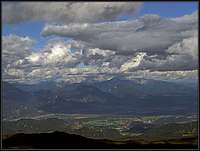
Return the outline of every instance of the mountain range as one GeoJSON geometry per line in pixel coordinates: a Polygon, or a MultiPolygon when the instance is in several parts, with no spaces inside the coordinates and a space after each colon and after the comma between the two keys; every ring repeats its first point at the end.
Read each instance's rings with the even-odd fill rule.
{"type": "Polygon", "coordinates": [[[197,85],[191,84],[184,84],[166,81],[147,79],[142,79],[138,78],[133,80],[129,80],[119,77],[117,77],[110,80],[104,81],[75,83],[71,84],[65,83],[57,83],[53,81],[43,82],[31,85],[25,84],[3,82],[3,115],[4,118],[12,118],[27,115],[32,115],[48,113],[76,113],[80,114],[85,113],[90,114],[137,114],[142,115],[149,114],[184,114],[196,112],[197,106],[197,85]]]}

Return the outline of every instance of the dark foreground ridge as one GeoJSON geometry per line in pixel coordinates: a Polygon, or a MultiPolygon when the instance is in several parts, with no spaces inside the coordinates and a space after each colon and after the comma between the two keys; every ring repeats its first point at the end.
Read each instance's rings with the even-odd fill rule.
{"type": "Polygon", "coordinates": [[[198,147],[198,146],[192,143],[196,138],[179,139],[175,140],[166,141],[152,142],[148,144],[143,144],[144,142],[143,143],[130,140],[128,141],[114,141],[103,139],[105,140],[99,140],[87,138],[78,135],[65,133],[63,132],[56,132],[50,133],[27,134],[22,133],[16,134],[3,140],[3,148],[11,149],[20,148],[30,148],[51,149],[55,148],[66,149],[82,149],[80,148],[89,149],[107,149],[111,148],[115,149],[120,148],[132,149],[137,148],[157,148],[161,149],[168,148],[175,148],[190,149],[194,149],[198,147]],[[179,144],[174,144],[170,142],[179,142],[179,144]]]}

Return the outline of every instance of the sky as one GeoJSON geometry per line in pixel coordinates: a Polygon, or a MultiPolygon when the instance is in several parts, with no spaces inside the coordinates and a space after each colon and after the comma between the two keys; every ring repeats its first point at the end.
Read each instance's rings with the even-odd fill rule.
{"type": "Polygon", "coordinates": [[[95,77],[95,80],[105,80],[117,75],[123,75],[128,78],[137,77],[143,77],[160,79],[187,78],[197,78],[198,54],[197,46],[198,8],[198,2],[123,2],[119,3],[113,2],[103,2],[77,3],[63,2],[59,3],[51,2],[46,3],[34,2],[4,2],[2,5],[2,33],[3,63],[3,79],[10,81],[21,81],[26,82],[58,78],[59,79],[71,82],[78,82],[95,77]]]}

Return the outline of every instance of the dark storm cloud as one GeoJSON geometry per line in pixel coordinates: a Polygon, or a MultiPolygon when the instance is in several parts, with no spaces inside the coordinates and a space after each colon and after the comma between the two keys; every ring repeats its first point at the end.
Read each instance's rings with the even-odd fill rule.
{"type": "Polygon", "coordinates": [[[132,15],[134,15],[138,10],[142,4],[141,2],[105,2],[50,2],[3,2],[2,7],[3,23],[13,24],[28,21],[40,20],[43,21],[60,23],[83,22],[92,22],[107,21],[114,20],[121,15],[127,14],[132,15]]]}

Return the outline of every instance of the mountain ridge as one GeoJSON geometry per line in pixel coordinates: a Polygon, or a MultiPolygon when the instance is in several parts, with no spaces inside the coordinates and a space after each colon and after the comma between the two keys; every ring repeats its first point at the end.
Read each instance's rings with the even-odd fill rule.
{"type": "Polygon", "coordinates": [[[69,149],[80,149],[82,148],[86,149],[87,148],[100,149],[113,148],[111,149],[124,148],[155,148],[180,148],[184,149],[189,148],[197,148],[197,145],[193,145],[192,143],[194,138],[177,139],[173,140],[157,141],[152,142],[148,144],[145,144],[145,142],[141,142],[132,140],[124,141],[113,141],[105,139],[101,140],[87,138],[79,135],[64,133],[65,132],[54,131],[56,132],[49,133],[31,134],[27,134],[21,133],[13,135],[3,140],[3,148],[11,149],[24,148],[32,148],[43,149],[41,148],[50,149],[56,148],[69,149]],[[175,140],[178,142],[182,142],[182,144],[172,144],[175,140]]]}

